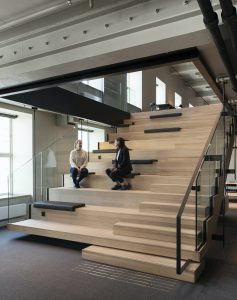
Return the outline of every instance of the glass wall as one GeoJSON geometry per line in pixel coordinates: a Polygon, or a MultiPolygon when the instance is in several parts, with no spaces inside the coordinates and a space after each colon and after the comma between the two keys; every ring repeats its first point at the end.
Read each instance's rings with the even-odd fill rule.
{"type": "Polygon", "coordinates": [[[89,100],[93,100],[130,113],[142,111],[147,111],[151,110],[151,103],[158,108],[158,105],[167,104],[174,108],[187,107],[191,104],[194,106],[214,104],[219,102],[217,96],[196,66],[193,62],[187,62],[164,66],[157,66],[126,73],[107,74],[96,78],[84,78],[77,81],[60,85],[60,87],[77,94],[83,96],[89,100]]]}

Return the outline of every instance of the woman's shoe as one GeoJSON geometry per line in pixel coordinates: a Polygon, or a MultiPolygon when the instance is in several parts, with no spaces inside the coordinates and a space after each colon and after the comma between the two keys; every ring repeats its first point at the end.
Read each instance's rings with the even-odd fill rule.
{"type": "Polygon", "coordinates": [[[110,189],[112,190],[117,190],[121,189],[121,185],[115,185],[115,186],[110,189]]]}
{"type": "Polygon", "coordinates": [[[129,189],[129,185],[123,185],[123,187],[122,185],[120,189],[123,190],[128,190],[129,189]]]}

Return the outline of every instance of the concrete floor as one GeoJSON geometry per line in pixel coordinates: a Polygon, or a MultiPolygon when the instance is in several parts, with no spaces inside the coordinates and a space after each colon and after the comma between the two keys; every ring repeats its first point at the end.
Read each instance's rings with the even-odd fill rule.
{"type": "Polygon", "coordinates": [[[134,299],[138,300],[167,299],[215,299],[228,300],[237,298],[237,203],[231,203],[230,208],[226,216],[226,244],[223,250],[221,242],[214,241],[207,259],[206,269],[197,283],[193,284],[159,277],[98,264],[90,262],[86,263],[81,256],[81,249],[86,245],[27,235],[8,231],[4,228],[0,230],[0,245],[1,253],[0,276],[0,300],[59,300],[63,299],[68,300],[85,300],[89,299],[104,300],[121,300],[134,299]]]}

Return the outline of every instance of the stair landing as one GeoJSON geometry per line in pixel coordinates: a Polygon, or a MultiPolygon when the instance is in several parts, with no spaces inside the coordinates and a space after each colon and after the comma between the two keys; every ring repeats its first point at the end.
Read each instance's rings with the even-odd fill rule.
{"type": "MultiPolygon", "coordinates": [[[[134,252],[116,249],[104,247],[96,246],[91,246],[82,250],[82,254],[83,258],[89,260],[97,262],[134,270],[162,276],[185,281],[191,282],[195,282],[202,271],[204,267],[204,264],[190,262],[184,272],[180,275],[176,273],[176,260],[174,259],[163,257],[134,252]]],[[[182,265],[186,262],[182,261],[182,265]]]]}

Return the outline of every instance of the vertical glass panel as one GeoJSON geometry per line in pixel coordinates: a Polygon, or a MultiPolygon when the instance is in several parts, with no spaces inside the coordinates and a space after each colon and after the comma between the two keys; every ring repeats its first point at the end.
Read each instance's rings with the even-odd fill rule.
{"type": "Polygon", "coordinates": [[[0,194],[7,194],[8,192],[8,177],[10,173],[10,158],[8,157],[0,157],[0,167],[1,165],[0,172],[0,194]]]}
{"type": "Polygon", "coordinates": [[[175,92],[175,106],[176,108],[180,108],[180,105],[182,105],[182,98],[179,94],[175,92]]]}
{"type": "Polygon", "coordinates": [[[142,108],[142,71],[137,71],[139,72],[135,72],[129,73],[127,75],[127,99],[128,103],[137,107],[142,108]]]}
{"type": "Polygon", "coordinates": [[[166,102],[166,84],[157,77],[156,78],[156,104],[165,104],[166,102]]]}
{"type": "Polygon", "coordinates": [[[0,149],[0,153],[9,153],[10,151],[10,119],[4,117],[0,117],[0,126],[1,138],[0,149]]]}
{"type": "Polygon", "coordinates": [[[81,131],[79,128],[78,134],[78,138],[81,139],[82,139],[83,146],[83,150],[88,151],[86,152],[91,152],[94,150],[98,149],[98,144],[99,142],[103,142],[105,139],[105,130],[103,129],[91,126],[83,126],[81,131]]]}
{"type": "Polygon", "coordinates": [[[82,80],[82,84],[83,83],[92,87],[103,92],[104,92],[104,78],[97,78],[99,79],[86,80],[82,80]]]}

